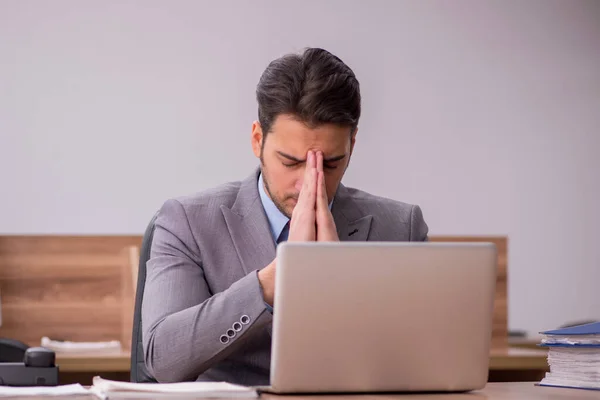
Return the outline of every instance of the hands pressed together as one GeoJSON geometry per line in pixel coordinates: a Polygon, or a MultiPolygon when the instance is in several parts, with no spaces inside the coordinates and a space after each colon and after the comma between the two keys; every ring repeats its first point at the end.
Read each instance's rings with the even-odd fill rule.
{"type": "Polygon", "coordinates": [[[336,227],[331,213],[329,209],[329,204],[326,191],[323,167],[323,153],[308,151],[303,187],[300,192],[297,204],[293,211],[290,226],[289,241],[338,241],[336,227]]]}
{"type": "MultiPolygon", "coordinates": [[[[288,241],[339,241],[333,217],[330,211],[325,182],[323,167],[323,152],[308,151],[304,179],[297,203],[292,213],[288,241]]],[[[269,304],[273,302],[276,262],[274,261],[258,273],[259,280],[263,291],[264,300],[269,304]]]]}

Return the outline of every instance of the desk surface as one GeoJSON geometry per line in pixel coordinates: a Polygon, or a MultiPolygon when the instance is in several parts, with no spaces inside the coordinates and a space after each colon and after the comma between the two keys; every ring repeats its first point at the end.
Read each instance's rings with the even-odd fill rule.
{"type": "MultiPolygon", "coordinates": [[[[387,394],[378,395],[374,394],[364,395],[305,395],[283,396],[264,394],[258,400],[380,400],[401,400],[405,399],[422,400],[517,400],[525,399],[530,400],[556,400],[567,399],[600,400],[600,391],[596,391],[573,389],[566,389],[535,386],[533,382],[524,382],[514,383],[490,383],[482,390],[468,393],[452,394],[412,394],[407,395],[387,394]]],[[[98,400],[94,395],[84,395],[82,396],[68,396],[69,400],[98,400]]],[[[124,397],[115,394],[110,396],[111,400],[122,399],[132,400],[137,399],[130,394],[124,397]]],[[[28,397],[19,397],[19,400],[43,400],[51,397],[42,396],[32,396],[28,397]]],[[[156,396],[157,400],[169,398],[164,396],[156,396]]],[[[150,397],[146,396],[138,398],[146,400],[150,397]]]]}
{"type": "Polygon", "coordinates": [[[505,349],[492,349],[490,359],[490,370],[545,370],[548,368],[547,359],[547,350],[540,349],[540,350],[513,348],[507,348],[505,349]]]}
{"type": "Polygon", "coordinates": [[[262,395],[260,399],[269,400],[292,399],[295,400],[392,400],[396,399],[401,400],[405,399],[422,400],[476,400],[480,399],[495,400],[518,400],[516,399],[537,400],[586,399],[600,399],[600,391],[543,387],[538,387],[532,382],[512,382],[508,383],[488,383],[484,390],[467,393],[453,394],[423,394],[401,395],[388,394],[382,395],[345,395],[325,396],[321,395],[309,396],[286,396],[262,395]]]}
{"type": "Polygon", "coordinates": [[[130,371],[130,354],[125,352],[110,354],[86,353],[71,354],[56,352],[56,362],[61,372],[126,372],[130,371]]]}
{"type": "MultiPolygon", "coordinates": [[[[62,372],[128,372],[130,369],[130,357],[129,353],[104,354],[73,354],[57,353],[57,363],[62,372]]],[[[545,370],[547,367],[546,350],[535,350],[512,348],[496,349],[491,351],[489,370],[545,370]]]]}
{"type": "Polygon", "coordinates": [[[540,349],[539,344],[543,336],[539,335],[538,336],[518,337],[508,337],[508,345],[511,347],[523,348],[532,349],[540,349]]]}

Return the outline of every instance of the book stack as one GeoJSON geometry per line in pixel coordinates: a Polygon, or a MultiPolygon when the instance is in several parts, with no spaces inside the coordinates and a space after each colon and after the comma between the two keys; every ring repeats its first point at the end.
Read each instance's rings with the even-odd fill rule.
{"type": "Polygon", "coordinates": [[[600,323],[591,323],[562,329],[542,332],[543,337],[540,345],[548,348],[548,362],[550,370],[542,380],[539,386],[554,386],[571,388],[590,389],[600,390],[600,323]]]}

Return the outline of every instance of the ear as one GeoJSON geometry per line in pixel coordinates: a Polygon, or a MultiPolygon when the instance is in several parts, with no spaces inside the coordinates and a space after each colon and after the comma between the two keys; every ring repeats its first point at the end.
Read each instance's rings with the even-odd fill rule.
{"type": "Polygon", "coordinates": [[[358,126],[354,131],[351,136],[351,145],[350,154],[354,153],[353,152],[354,147],[356,140],[356,136],[358,132],[358,126]]]}
{"type": "Polygon", "coordinates": [[[262,149],[262,143],[264,138],[261,126],[258,121],[254,121],[252,125],[251,141],[253,152],[257,158],[260,158],[262,149]]]}

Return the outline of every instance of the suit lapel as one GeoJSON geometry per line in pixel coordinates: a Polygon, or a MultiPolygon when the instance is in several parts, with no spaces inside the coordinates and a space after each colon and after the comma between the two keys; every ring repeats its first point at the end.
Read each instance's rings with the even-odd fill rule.
{"type": "Polygon", "coordinates": [[[337,231],[340,241],[366,241],[370,231],[373,215],[363,215],[358,207],[351,197],[346,187],[340,184],[333,203],[332,214],[336,225],[337,231]]]}
{"type": "MultiPolygon", "coordinates": [[[[257,170],[248,178],[242,182],[236,200],[231,209],[225,206],[220,206],[230,235],[239,258],[246,274],[262,269],[275,259],[276,249],[269,227],[268,221],[261,203],[257,187],[259,170],[257,170]]],[[[372,222],[372,215],[363,215],[345,186],[340,184],[333,203],[332,212],[340,241],[367,241],[372,222]]]]}
{"type": "Polygon", "coordinates": [[[273,261],[275,257],[275,246],[264,210],[261,204],[257,186],[259,169],[242,183],[235,202],[230,209],[225,206],[221,206],[222,211],[226,224],[239,258],[246,274],[263,268],[273,261]]]}

